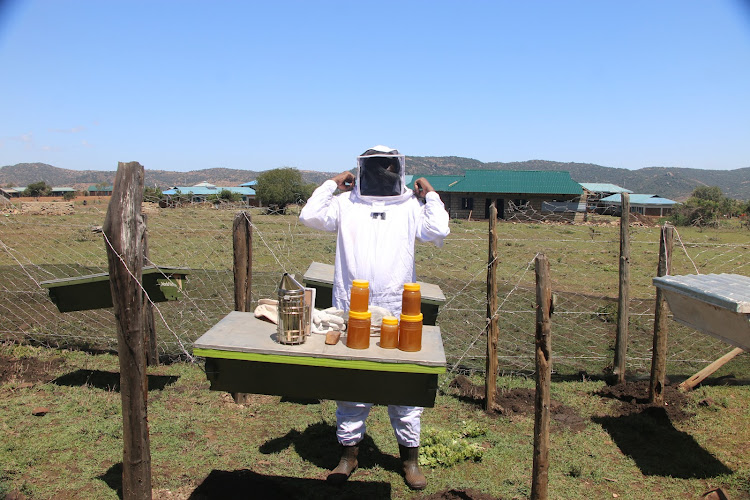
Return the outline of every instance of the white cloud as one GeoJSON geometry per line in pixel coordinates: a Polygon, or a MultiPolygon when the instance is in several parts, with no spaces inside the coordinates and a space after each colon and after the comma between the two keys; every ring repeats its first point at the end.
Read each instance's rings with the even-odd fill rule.
{"type": "Polygon", "coordinates": [[[61,133],[70,133],[72,134],[81,132],[87,129],[83,126],[76,126],[69,129],[49,129],[50,132],[61,133]]]}

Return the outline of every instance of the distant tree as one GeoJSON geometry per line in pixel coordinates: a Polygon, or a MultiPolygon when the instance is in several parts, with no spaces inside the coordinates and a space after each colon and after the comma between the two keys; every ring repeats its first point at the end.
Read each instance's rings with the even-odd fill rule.
{"type": "Polygon", "coordinates": [[[725,198],[721,190],[718,186],[702,186],[695,188],[691,195],[691,197],[702,200],[713,201],[719,203],[725,198]]]}
{"type": "Polygon", "coordinates": [[[74,192],[65,192],[63,195],[63,199],[66,201],[71,201],[75,199],[77,194],[77,193],[73,191],[74,192]]]}
{"type": "Polygon", "coordinates": [[[154,188],[148,186],[144,188],[144,201],[151,202],[158,202],[163,196],[161,189],[155,186],[154,188]]]}
{"type": "Polygon", "coordinates": [[[242,194],[234,192],[228,189],[222,189],[220,193],[208,196],[206,200],[215,203],[228,202],[237,202],[242,200],[242,194]]]}
{"type": "Polygon", "coordinates": [[[682,205],[676,208],[670,218],[675,225],[687,226],[688,225],[700,226],[715,225],[720,217],[730,217],[740,213],[740,204],[735,200],[724,196],[720,188],[716,186],[702,186],[695,189],[689,199],[682,205]]]}
{"type": "Polygon", "coordinates": [[[258,176],[256,184],[254,188],[259,201],[262,206],[277,206],[279,210],[283,213],[287,205],[306,202],[309,197],[316,186],[313,184],[308,184],[304,182],[300,171],[294,168],[286,167],[270,170],[262,173],[258,176]]]}
{"type": "Polygon", "coordinates": [[[24,192],[24,196],[26,196],[38,198],[42,196],[49,196],[51,193],[51,187],[43,181],[40,181],[35,183],[29,184],[26,188],[24,192]]]}

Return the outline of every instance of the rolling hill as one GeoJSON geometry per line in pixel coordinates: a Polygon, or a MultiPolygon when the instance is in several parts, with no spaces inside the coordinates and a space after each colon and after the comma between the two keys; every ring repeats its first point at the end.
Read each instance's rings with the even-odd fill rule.
{"type": "MultiPolygon", "coordinates": [[[[445,157],[407,157],[407,173],[418,175],[461,175],[466,169],[568,171],[576,182],[603,182],[616,184],[638,193],[655,194],[679,201],[686,200],[697,186],[718,186],[727,197],[743,200],[750,200],[750,168],[731,170],[713,170],[655,167],[631,170],[584,163],[569,163],[539,160],[520,162],[483,162],[469,158],[449,156],[445,157]]],[[[97,183],[111,184],[115,175],[114,171],[75,170],[65,169],[42,163],[22,163],[0,167],[0,185],[24,186],[41,180],[53,186],[67,186],[83,189],[97,183]]],[[[218,185],[232,186],[253,180],[262,172],[257,171],[221,168],[181,172],[146,169],[145,182],[147,186],[157,186],[163,189],[173,186],[193,185],[205,181],[218,185]]],[[[304,181],[318,184],[338,173],[302,170],[304,181]]]]}

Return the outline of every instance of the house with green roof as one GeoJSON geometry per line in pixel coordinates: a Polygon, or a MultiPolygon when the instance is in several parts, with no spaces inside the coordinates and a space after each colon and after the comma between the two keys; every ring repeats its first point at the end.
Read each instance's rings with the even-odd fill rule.
{"type": "Polygon", "coordinates": [[[87,188],[87,196],[111,196],[113,192],[113,185],[99,184],[95,185],[92,185],[87,188]]]}
{"type": "Polygon", "coordinates": [[[498,212],[498,218],[508,220],[533,220],[550,219],[583,221],[585,216],[586,204],[584,191],[581,185],[571,179],[569,172],[562,171],[521,171],[499,170],[468,170],[462,175],[414,175],[413,180],[424,176],[439,194],[449,213],[452,218],[489,218],[490,204],[495,201],[498,212]]]}

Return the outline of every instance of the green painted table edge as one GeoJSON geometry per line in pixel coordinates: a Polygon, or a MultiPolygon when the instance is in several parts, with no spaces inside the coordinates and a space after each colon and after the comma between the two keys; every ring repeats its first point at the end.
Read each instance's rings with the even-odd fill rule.
{"type": "Polygon", "coordinates": [[[441,374],[446,372],[445,366],[432,367],[408,363],[381,363],[365,360],[346,360],[305,356],[290,356],[212,349],[194,348],[193,355],[209,358],[232,359],[273,363],[342,368],[377,371],[431,374],[441,374]]]}

